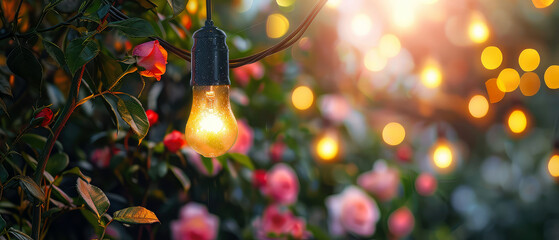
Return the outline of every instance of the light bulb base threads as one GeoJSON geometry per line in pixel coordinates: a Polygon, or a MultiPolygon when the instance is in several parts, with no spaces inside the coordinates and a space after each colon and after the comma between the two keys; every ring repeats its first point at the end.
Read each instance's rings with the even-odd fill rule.
{"type": "Polygon", "coordinates": [[[230,85],[231,83],[229,77],[229,53],[226,41],[226,34],[221,30],[214,26],[212,21],[206,21],[206,25],[193,34],[194,43],[192,49],[191,72],[191,86],[203,86],[226,85],[230,85]]]}

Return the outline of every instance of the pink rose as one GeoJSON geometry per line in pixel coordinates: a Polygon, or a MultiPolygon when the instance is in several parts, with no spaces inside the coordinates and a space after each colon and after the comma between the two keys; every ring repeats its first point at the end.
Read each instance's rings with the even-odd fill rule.
{"type": "Polygon", "coordinates": [[[181,149],[182,147],[186,145],[186,142],[184,134],[176,130],[175,130],[165,136],[163,142],[165,146],[169,151],[174,153],[181,149]]]}
{"type": "Polygon", "coordinates": [[[323,116],[327,119],[332,121],[336,123],[340,123],[348,117],[351,112],[351,107],[344,96],[337,94],[331,94],[329,95],[325,95],[320,98],[319,103],[320,109],[323,116]]]}
{"type": "Polygon", "coordinates": [[[269,196],[274,202],[282,204],[293,204],[297,200],[299,189],[299,184],[298,179],[294,171],[287,165],[281,163],[276,165],[268,172],[266,180],[266,185],[262,189],[263,194],[269,196]]]}
{"type": "Polygon", "coordinates": [[[281,141],[277,141],[271,145],[269,151],[269,155],[272,161],[275,162],[279,162],[282,160],[284,151],[288,147],[281,141]]]}
{"type": "Polygon", "coordinates": [[[107,146],[103,147],[105,148],[94,149],[90,156],[91,160],[97,167],[101,168],[105,168],[109,166],[112,155],[111,149],[107,146]]]}
{"type": "Polygon", "coordinates": [[[391,233],[395,236],[400,238],[406,236],[410,234],[414,227],[414,217],[410,210],[406,207],[402,207],[393,212],[389,217],[388,222],[388,227],[391,233]]]}
{"type": "Polygon", "coordinates": [[[264,69],[263,64],[259,62],[257,62],[250,64],[246,65],[236,68],[233,69],[233,74],[236,82],[237,82],[242,86],[246,86],[251,78],[256,79],[260,79],[263,77],[264,73],[264,69]]]}
{"type": "Polygon", "coordinates": [[[288,208],[277,205],[270,205],[265,210],[261,219],[256,219],[253,226],[256,231],[257,239],[263,240],[274,239],[274,240],[281,239],[287,239],[287,236],[291,236],[291,239],[303,239],[308,238],[309,234],[308,232],[307,234],[304,220],[294,217],[288,208]]]}
{"type": "Polygon", "coordinates": [[[359,176],[357,181],[358,185],[365,189],[368,192],[376,196],[379,200],[384,202],[390,200],[396,196],[398,188],[399,182],[399,175],[397,170],[393,168],[388,167],[383,161],[380,161],[375,164],[373,171],[366,172],[359,176]]]}
{"type": "Polygon", "coordinates": [[[252,146],[253,142],[253,131],[244,120],[239,120],[238,122],[237,120],[238,126],[238,135],[235,144],[230,148],[229,152],[245,154],[246,155],[249,151],[252,146]]]}
{"type": "Polygon", "coordinates": [[[402,146],[398,148],[396,152],[396,156],[399,161],[404,163],[408,163],[411,162],[413,154],[413,152],[412,148],[408,145],[402,145],[402,146]]]}
{"type": "Polygon", "coordinates": [[[369,236],[375,233],[376,225],[380,217],[379,210],[374,200],[364,192],[355,186],[347,186],[342,193],[326,198],[326,204],[329,214],[329,226],[331,234],[338,236],[350,232],[362,236],[369,236]]]}
{"type": "Polygon", "coordinates": [[[166,70],[167,58],[168,55],[166,50],[159,44],[158,39],[153,41],[147,42],[139,45],[135,47],[133,51],[133,55],[137,57],[137,65],[145,69],[139,73],[143,76],[150,77],[155,77],[159,81],[166,70]]]}
{"type": "Polygon", "coordinates": [[[212,240],[217,238],[217,235],[219,220],[215,215],[208,213],[206,207],[197,203],[188,203],[180,210],[180,219],[176,220],[171,223],[171,229],[174,240],[212,240]]]}
{"type": "Polygon", "coordinates": [[[202,161],[203,161],[200,155],[192,149],[190,148],[186,148],[182,151],[186,152],[186,153],[188,157],[188,161],[202,174],[206,176],[214,176],[218,174],[221,171],[222,167],[221,163],[215,158],[211,158],[213,169],[212,173],[210,174],[202,161]]]}
{"type": "Polygon", "coordinates": [[[423,173],[418,176],[418,177],[415,182],[416,191],[421,195],[424,196],[429,196],[433,195],[437,188],[437,180],[431,174],[427,173],[423,173]]]}

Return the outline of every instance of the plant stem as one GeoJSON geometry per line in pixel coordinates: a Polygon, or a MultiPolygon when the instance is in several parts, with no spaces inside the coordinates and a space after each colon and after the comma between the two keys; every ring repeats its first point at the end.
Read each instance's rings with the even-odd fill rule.
{"type": "MultiPolygon", "coordinates": [[[[79,90],[85,68],[83,65],[80,74],[75,76],[73,80],[70,92],[68,97],[68,101],[59,117],[58,117],[53,129],[54,129],[53,134],[49,135],[49,137],[42,152],[39,157],[37,167],[34,173],[34,181],[40,186],[43,179],[43,175],[51,152],[62,129],[75,109],[79,93],[79,90]]],[[[42,206],[36,202],[33,210],[32,233],[32,238],[35,240],[39,240],[40,233],[41,217],[42,206]]]]}
{"type": "Polygon", "coordinates": [[[102,235],[100,236],[99,240],[103,240],[106,230],[108,227],[110,223],[112,223],[113,220],[110,220],[105,226],[103,229],[102,235]]]}

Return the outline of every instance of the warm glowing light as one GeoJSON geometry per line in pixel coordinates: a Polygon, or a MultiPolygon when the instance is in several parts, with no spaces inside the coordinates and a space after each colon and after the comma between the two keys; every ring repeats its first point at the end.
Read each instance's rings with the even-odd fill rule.
{"type": "Polygon", "coordinates": [[[520,89],[521,91],[524,96],[532,96],[536,94],[539,90],[541,85],[539,76],[536,73],[532,72],[527,72],[525,73],[524,73],[520,80],[520,89]]]}
{"type": "Polygon", "coordinates": [[[554,177],[559,177],[559,155],[553,155],[550,159],[548,163],[548,170],[551,176],[554,177]]]}
{"type": "Polygon", "coordinates": [[[544,75],[544,80],[548,88],[552,89],[556,89],[559,88],[559,66],[557,65],[551,65],[553,66],[549,66],[544,75]]]}
{"type": "Polygon", "coordinates": [[[186,8],[187,12],[192,15],[196,13],[198,10],[198,0],[191,0],[187,2],[186,8]]]}
{"type": "Polygon", "coordinates": [[[477,13],[472,16],[471,21],[468,28],[468,33],[470,40],[471,40],[476,43],[482,43],[486,41],[488,39],[489,35],[489,29],[481,13],[477,13]]]}
{"type": "Polygon", "coordinates": [[[296,0],[276,0],[277,4],[282,7],[288,7],[292,5],[295,1],[296,0]]]}
{"type": "Polygon", "coordinates": [[[492,78],[485,82],[487,92],[489,97],[489,101],[492,103],[496,103],[503,99],[505,95],[505,93],[498,88],[497,84],[497,80],[496,78],[492,78]]]}
{"type": "Polygon", "coordinates": [[[442,74],[440,69],[437,63],[435,62],[427,62],[424,67],[421,73],[421,80],[424,85],[429,88],[435,88],[439,86],[441,84],[442,80],[442,74]]]}
{"type": "Polygon", "coordinates": [[[380,40],[379,45],[380,53],[384,56],[388,58],[394,57],[400,52],[401,48],[401,44],[398,38],[394,35],[390,34],[385,34],[380,40]]]}
{"type": "Polygon", "coordinates": [[[371,71],[376,72],[383,70],[387,64],[387,60],[379,51],[375,49],[372,49],[366,52],[364,59],[364,63],[366,68],[371,71]]]}
{"type": "Polygon", "coordinates": [[[339,148],[339,144],[336,138],[333,137],[328,135],[324,136],[318,140],[316,147],[316,152],[318,157],[323,160],[331,160],[335,158],[338,154],[339,148]]]}
{"type": "Polygon", "coordinates": [[[391,16],[392,14],[392,20],[395,26],[400,29],[405,30],[410,29],[413,25],[416,20],[416,15],[417,5],[414,0],[393,0],[389,1],[392,7],[391,16]]]}
{"type": "Polygon", "coordinates": [[[312,91],[309,87],[305,86],[300,86],[296,88],[295,88],[292,93],[292,102],[295,108],[299,109],[300,110],[305,110],[312,106],[314,99],[314,95],[312,91]]]}
{"type": "Polygon", "coordinates": [[[551,5],[554,1],[555,0],[532,0],[533,3],[536,8],[545,8],[551,5]]]}
{"type": "Polygon", "coordinates": [[[336,8],[341,4],[342,0],[328,0],[326,4],[326,6],[330,7],[331,8],[336,8]]]}
{"type": "Polygon", "coordinates": [[[270,38],[279,38],[285,35],[287,32],[289,28],[289,21],[284,15],[280,14],[272,14],[268,17],[267,22],[266,28],[267,36],[270,38]]]}
{"type": "Polygon", "coordinates": [[[220,85],[216,86],[193,86],[193,98],[192,109],[186,126],[185,137],[189,145],[197,152],[206,157],[215,157],[220,156],[227,152],[236,141],[238,130],[236,120],[231,110],[229,100],[229,85],[220,85]]]}
{"type": "Polygon", "coordinates": [[[511,132],[518,134],[523,132],[526,130],[528,121],[525,113],[521,110],[515,110],[509,115],[508,120],[508,125],[511,132]]]}
{"type": "Polygon", "coordinates": [[[451,166],[453,159],[453,155],[451,150],[449,146],[445,144],[439,144],[436,148],[433,153],[433,159],[434,163],[438,168],[445,169],[451,166]]]}
{"type": "Polygon", "coordinates": [[[399,144],[404,140],[405,136],[405,131],[404,127],[400,124],[395,122],[392,122],[387,124],[384,128],[382,132],[383,141],[389,145],[390,145],[394,146],[399,144]]]}
{"type": "Polygon", "coordinates": [[[351,27],[353,32],[356,36],[364,36],[368,34],[371,30],[372,26],[372,22],[370,17],[367,15],[363,14],[359,14],[355,16],[354,16],[351,23],[351,27]]]}
{"type": "Polygon", "coordinates": [[[437,0],[419,0],[422,2],[420,3],[427,4],[433,4],[439,1],[437,0]]]}
{"type": "Polygon", "coordinates": [[[518,88],[520,81],[520,77],[518,72],[514,69],[510,68],[506,68],[501,71],[497,79],[497,87],[503,92],[511,92],[515,90],[518,88]]]}
{"type": "Polygon", "coordinates": [[[483,65],[486,69],[492,70],[498,68],[501,64],[503,60],[503,56],[499,48],[494,46],[489,46],[484,49],[481,56],[481,61],[483,65]]]}
{"type": "Polygon", "coordinates": [[[533,71],[539,66],[540,62],[540,58],[539,54],[536,50],[532,49],[526,49],[521,52],[521,53],[519,57],[519,64],[522,70],[523,70],[527,72],[533,71]]]}
{"type": "Polygon", "coordinates": [[[484,96],[480,95],[475,95],[470,99],[468,107],[471,115],[476,118],[483,118],[488,112],[489,108],[489,104],[487,100],[484,96]]]}

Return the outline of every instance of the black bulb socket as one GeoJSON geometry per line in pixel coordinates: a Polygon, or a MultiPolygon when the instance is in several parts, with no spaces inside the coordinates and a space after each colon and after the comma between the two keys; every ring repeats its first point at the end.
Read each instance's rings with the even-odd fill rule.
{"type": "Polygon", "coordinates": [[[213,21],[206,21],[205,26],[196,31],[193,35],[194,43],[192,48],[191,65],[191,86],[206,86],[227,85],[231,84],[229,76],[229,53],[226,41],[226,35],[224,32],[213,25],[213,21]]]}

